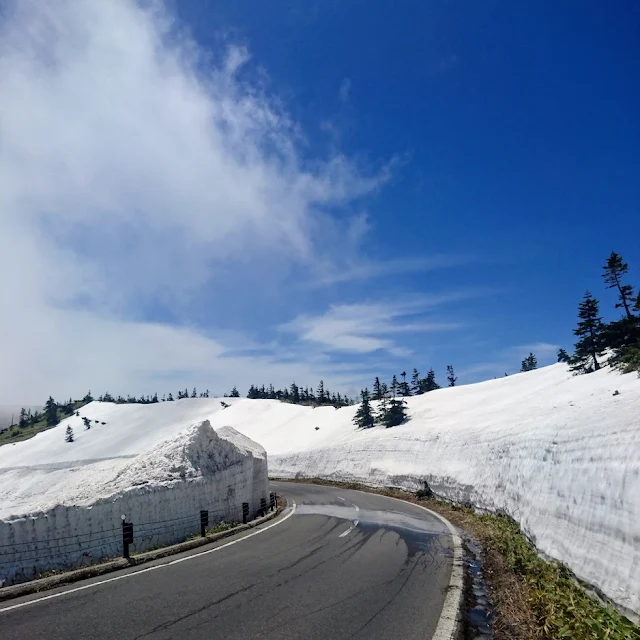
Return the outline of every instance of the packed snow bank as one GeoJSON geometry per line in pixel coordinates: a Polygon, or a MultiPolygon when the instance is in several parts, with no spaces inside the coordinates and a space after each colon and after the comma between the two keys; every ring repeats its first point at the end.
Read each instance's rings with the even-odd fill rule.
{"type": "Polygon", "coordinates": [[[417,489],[425,479],[439,495],[487,510],[505,512],[517,521],[543,554],[567,564],[577,576],[598,588],[622,608],[640,614],[640,380],[634,375],[622,375],[609,369],[582,376],[573,376],[562,363],[530,372],[472,385],[444,389],[408,399],[410,421],[398,427],[358,430],[351,424],[356,407],[342,409],[297,407],[272,401],[240,401],[212,419],[212,424],[229,424],[263,444],[269,455],[270,475],[284,477],[319,477],[417,489]]]}
{"type": "Polygon", "coordinates": [[[265,452],[258,444],[229,427],[214,431],[207,419],[190,422],[178,419],[181,412],[158,411],[159,405],[114,405],[94,403],[82,408],[81,414],[94,420],[91,430],[84,430],[80,417],[74,416],[57,427],[24,442],[0,447],[0,580],[9,583],[49,570],[92,562],[99,558],[120,555],[122,550],[121,514],[134,524],[134,552],[179,541],[200,530],[199,513],[201,509],[209,510],[211,523],[222,520],[242,520],[242,502],[249,503],[251,516],[260,508],[260,500],[268,496],[267,462],[265,452]],[[76,440],[69,444],[64,438],[67,424],[73,424],[76,440]]]}
{"type": "MultiPolygon", "coordinates": [[[[450,499],[469,502],[482,509],[505,512],[516,519],[545,555],[560,560],[622,607],[640,614],[640,380],[632,375],[623,376],[608,369],[585,376],[572,376],[562,364],[479,384],[444,389],[408,399],[410,421],[398,427],[357,430],[351,422],[357,407],[315,409],[266,400],[226,399],[230,406],[222,410],[219,399],[192,399],[142,406],[93,403],[84,409],[88,416],[108,422],[83,432],[80,418],[73,418],[77,441],[71,444],[64,443],[64,425],[24,443],[0,447],[0,503],[0,519],[54,508],[69,491],[67,483],[76,487],[72,504],[92,504],[133,460],[125,458],[156,448],[162,438],[176,437],[181,425],[209,421],[222,437],[227,424],[267,448],[271,476],[321,477],[416,489],[426,479],[435,491],[450,499]],[[69,477],[89,461],[94,471],[77,484],[69,477]],[[102,486],[98,480],[102,463],[112,470],[102,486]],[[61,471],[49,488],[47,479],[58,465],[61,471]],[[28,465],[31,469],[6,469],[28,465]]],[[[150,473],[143,468],[133,471],[124,486],[150,473]]],[[[150,483],[161,486],[163,474],[150,483]]],[[[161,518],[160,511],[149,517],[161,518]]]]}

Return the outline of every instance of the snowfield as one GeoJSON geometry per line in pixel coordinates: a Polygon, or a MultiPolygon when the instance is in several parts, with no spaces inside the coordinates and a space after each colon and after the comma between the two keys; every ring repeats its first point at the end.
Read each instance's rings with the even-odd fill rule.
{"type": "Polygon", "coordinates": [[[242,502],[249,502],[252,517],[260,507],[260,500],[268,497],[267,457],[261,446],[231,428],[214,430],[205,417],[214,413],[211,405],[190,412],[178,403],[147,405],[120,405],[93,402],[80,410],[80,415],[92,418],[91,430],[85,430],[81,417],[73,416],[54,428],[23,442],[0,447],[0,583],[8,584],[48,570],[91,563],[99,558],[122,555],[121,514],[134,524],[135,552],[175,542],[199,531],[199,510],[209,510],[211,523],[242,519],[242,502]],[[74,428],[75,442],[64,441],[67,424],[74,428]]]}
{"type": "MultiPolygon", "coordinates": [[[[562,363],[530,372],[472,385],[444,389],[408,399],[410,421],[398,427],[357,430],[351,422],[357,407],[316,409],[266,400],[225,399],[231,406],[221,410],[220,399],[189,399],[155,405],[120,405],[93,403],[80,412],[108,422],[84,432],[77,417],[77,443],[64,444],[64,424],[21,444],[0,447],[0,519],[53,510],[62,502],[88,506],[100,500],[116,482],[120,493],[145,478],[153,485],[181,486],[171,466],[159,464],[163,456],[152,453],[161,438],[176,437],[184,425],[209,420],[220,436],[227,425],[264,446],[269,456],[269,475],[281,477],[320,477],[415,489],[426,479],[434,491],[447,498],[471,503],[480,509],[505,512],[517,520],[544,555],[562,561],[580,577],[630,612],[640,613],[640,380],[634,375],[622,375],[607,369],[585,376],[573,376],[562,363]],[[150,461],[138,455],[149,450],[150,461]],[[71,477],[82,472],[81,483],[71,477]],[[90,473],[82,473],[91,459],[90,473]],[[109,469],[102,481],[102,465],[109,469]]],[[[261,460],[259,451],[246,444],[254,460],[261,460]]],[[[167,449],[183,451],[185,445],[166,444],[167,449]]]]}

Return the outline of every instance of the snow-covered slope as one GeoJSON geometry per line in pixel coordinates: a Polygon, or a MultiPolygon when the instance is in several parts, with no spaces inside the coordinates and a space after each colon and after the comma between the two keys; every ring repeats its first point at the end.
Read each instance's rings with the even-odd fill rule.
{"type": "Polygon", "coordinates": [[[635,375],[621,375],[608,369],[585,376],[572,376],[562,364],[474,385],[444,389],[407,400],[411,419],[406,424],[389,429],[356,430],[351,421],[357,407],[315,409],[265,400],[225,399],[231,406],[222,411],[219,399],[193,399],[142,406],[92,403],[85,413],[108,423],[84,432],[77,417],[76,443],[63,443],[63,426],[39,435],[25,443],[0,447],[0,517],[54,504],[61,489],[46,490],[36,471],[1,471],[1,467],[33,465],[40,459],[69,468],[84,458],[110,457],[127,465],[127,459],[114,456],[135,455],[177,432],[178,426],[208,419],[216,430],[228,425],[266,447],[271,476],[317,476],[416,489],[425,478],[437,493],[490,510],[503,511],[515,518],[545,555],[564,561],[578,576],[599,588],[621,606],[640,614],[640,381],[635,375]],[[85,452],[83,442],[93,438],[102,445],[92,452],[85,452]],[[55,447],[55,460],[48,452],[55,447]]]}
{"type": "MultiPolygon", "coordinates": [[[[121,513],[136,526],[135,551],[170,543],[199,530],[199,510],[208,509],[211,521],[241,519],[242,502],[248,502],[253,515],[260,507],[260,500],[268,495],[266,452],[259,445],[231,428],[215,429],[198,413],[168,402],[165,406],[116,405],[93,403],[81,409],[80,415],[92,418],[91,430],[85,430],[81,417],[75,416],[27,441],[0,447],[0,580],[9,582],[46,570],[91,561],[96,558],[121,554],[121,513]],[[67,424],[74,429],[74,443],[64,441],[67,424]]],[[[210,415],[215,413],[210,404],[203,413],[210,415]]]]}

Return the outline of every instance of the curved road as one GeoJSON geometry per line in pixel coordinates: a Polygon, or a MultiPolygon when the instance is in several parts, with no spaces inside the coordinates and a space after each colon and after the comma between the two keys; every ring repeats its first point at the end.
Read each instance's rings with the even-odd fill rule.
{"type": "Polygon", "coordinates": [[[270,523],[197,550],[40,594],[0,603],[0,635],[3,640],[30,640],[193,639],[379,639],[400,638],[407,640],[432,638],[439,620],[452,572],[453,542],[446,524],[414,505],[376,495],[323,486],[273,482],[273,489],[287,497],[292,507],[270,523]]]}

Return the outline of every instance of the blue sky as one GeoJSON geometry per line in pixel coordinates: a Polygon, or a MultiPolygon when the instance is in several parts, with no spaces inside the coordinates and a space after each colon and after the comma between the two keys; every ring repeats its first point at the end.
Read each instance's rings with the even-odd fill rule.
{"type": "Polygon", "coordinates": [[[553,363],[556,346],[571,347],[577,302],[589,286],[611,318],[612,298],[601,286],[600,267],[612,249],[630,262],[632,283],[640,283],[640,82],[639,10],[636,3],[405,2],[292,2],[171,2],[166,11],[142,9],[128,0],[117,0],[109,9],[92,2],[82,12],[68,3],[55,15],[40,7],[5,10],[2,52],[12,89],[6,127],[11,135],[0,157],[13,186],[5,196],[6,227],[15,233],[7,243],[37,257],[32,272],[19,275],[20,314],[3,328],[7,351],[26,362],[23,372],[2,383],[0,393],[17,402],[34,400],[24,392],[26,380],[40,394],[52,386],[66,395],[79,393],[78,385],[135,393],[196,384],[220,391],[250,383],[325,380],[352,393],[373,375],[434,367],[441,380],[452,363],[465,383],[515,371],[531,347],[543,363],[553,363]],[[32,366],[49,343],[58,343],[74,373],[59,376],[55,352],[34,384],[32,366]],[[109,361],[97,371],[88,363],[109,361]]]}

